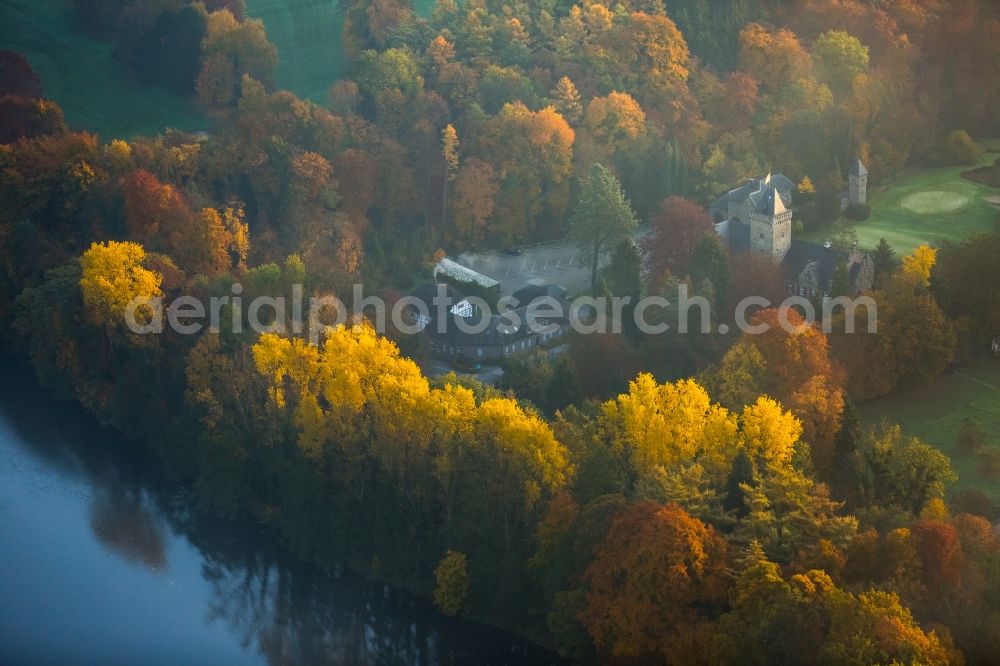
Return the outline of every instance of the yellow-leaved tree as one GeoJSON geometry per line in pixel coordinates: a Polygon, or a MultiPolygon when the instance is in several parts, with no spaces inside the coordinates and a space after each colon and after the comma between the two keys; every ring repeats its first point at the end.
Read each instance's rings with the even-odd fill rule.
{"type": "Polygon", "coordinates": [[[496,516],[505,549],[509,553],[515,534],[528,523],[528,518],[540,505],[543,495],[548,497],[565,484],[571,471],[565,447],[557,441],[549,425],[536,415],[524,411],[515,400],[508,398],[493,398],[482,402],[475,415],[473,461],[474,466],[479,467],[483,479],[486,504],[496,516]]]}
{"type": "Polygon", "coordinates": [[[80,283],[87,318],[93,323],[104,327],[109,331],[125,324],[126,311],[133,302],[146,304],[134,308],[136,323],[142,325],[151,324],[153,318],[161,315],[158,309],[150,307],[151,300],[162,295],[161,288],[162,275],[144,267],[146,255],[142,245],[132,242],[109,241],[105,243],[94,243],[80,258],[82,272],[80,283]]]}
{"type": "Polygon", "coordinates": [[[662,468],[669,470],[681,464],[700,463],[711,480],[721,482],[725,477],[737,452],[736,419],[724,408],[711,402],[707,392],[694,380],[688,379],[659,385],[651,375],[643,373],[630,383],[629,392],[603,404],[600,424],[612,450],[640,478],[662,468]]]}
{"type": "Polygon", "coordinates": [[[766,396],[761,396],[751,405],[745,407],[740,417],[740,421],[743,444],[751,458],[759,469],[783,467],[791,462],[795,445],[802,433],[802,423],[789,411],[784,410],[781,404],[766,396]]]}
{"type": "Polygon", "coordinates": [[[930,285],[930,275],[936,260],[937,250],[926,245],[920,245],[914,250],[912,254],[902,257],[902,274],[917,284],[926,287],[930,285]]]}
{"type": "Polygon", "coordinates": [[[459,496],[473,504],[490,506],[496,523],[493,527],[507,549],[545,497],[549,497],[565,484],[571,471],[565,447],[556,440],[549,425],[508,398],[491,398],[478,405],[471,389],[447,384],[433,389],[412,360],[402,357],[392,340],[378,336],[369,324],[333,328],[320,347],[272,334],[263,335],[253,349],[257,369],[266,380],[275,405],[289,413],[298,431],[298,446],[305,456],[315,459],[332,459],[360,503],[367,488],[373,487],[372,475],[388,476],[405,501],[401,508],[413,530],[418,530],[433,500],[441,503],[445,532],[449,532],[459,496]]]}

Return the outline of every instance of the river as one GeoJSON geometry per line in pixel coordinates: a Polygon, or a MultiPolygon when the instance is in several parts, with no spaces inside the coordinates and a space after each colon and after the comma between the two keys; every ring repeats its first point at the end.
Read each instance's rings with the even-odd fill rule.
{"type": "Polygon", "coordinates": [[[214,519],[199,512],[186,486],[166,480],[157,464],[115,434],[101,428],[75,404],[55,400],[37,386],[30,371],[16,360],[0,355],[0,572],[0,663],[7,664],[461,664],[551,663],[552,656],[500,631],[441,615],[426,601],[384,585],[368,582],[346,572],[330,572],[299,562],[280,546],[274,535],[252,523],[214,519]]]}

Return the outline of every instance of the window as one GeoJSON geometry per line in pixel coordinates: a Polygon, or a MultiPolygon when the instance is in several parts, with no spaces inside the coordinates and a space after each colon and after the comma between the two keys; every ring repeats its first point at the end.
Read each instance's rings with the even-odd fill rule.
{"type": "Polygon", "coordinates": [[[482,357],[483,355],[483,350],[480,346],[480,348],[477,348],[477,357],[482,357]]]}

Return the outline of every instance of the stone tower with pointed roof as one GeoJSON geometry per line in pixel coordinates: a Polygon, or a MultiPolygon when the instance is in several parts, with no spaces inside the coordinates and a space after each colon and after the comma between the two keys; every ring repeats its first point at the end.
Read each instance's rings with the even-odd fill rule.
{"type": "Polygon", "coordinates": [[[868,173],[866,167],[859,159],[855,159],[851,165],[849,172],[849,177],[848,200],[849,204],[866,204],[867,196],[867,179],[868,173]]]}
{"type": "Polygon", "coordinates": [[[750,196],[750,245],[752,251],[767,254],[775,264],[781,263],[787,254],[791,245],[791,228],[792,212],[788,202],[784,201],[782,194],[777,190],[769,174],[759,185],[758,190],[750,196]]]}

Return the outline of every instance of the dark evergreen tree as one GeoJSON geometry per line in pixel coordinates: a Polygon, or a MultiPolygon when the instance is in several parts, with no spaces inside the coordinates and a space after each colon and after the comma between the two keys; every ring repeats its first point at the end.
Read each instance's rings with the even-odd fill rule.
{"type": "Polygon", "coordinates": [[[754,481],[753,465],[746,451],[742,448],[734,460],[733,465],[726,483],[725,494],[723,501],[723,507],[725,511],[733,513],[737,518],[743,518],[750,512],[745,501],[745,492],[740,485],[752,485],[754,481]]]}
{"type": "Polygon", "coordinates": [[[702,285],[706,280],[710,282],[714,296],[714,305],[717,310],[717,317],[721,315],[730,291],[731,271],[728,255],[719,236],[715,235],[705,235],[696,245],[693,251],[690,264],[690,272],[692,281],[696,288],[701,289],[702,285]]]}
{"type": "Polygon", "coordinates": [[[875,284],[877,289],[885,284],[886,278],[890,275],[897,265],[897,260],[895,251],[885,238],[882,237],[872,255],[875,271],[875,284]]]}
{"type": "Polygon", "coordinates": [[[845,397],[845,402],[841,417],[840,427],[834,439],[834,458],[831,482],[836,495],[853,506],[861,498],[864,479],[863,461],[859,447],[859,442],[862,436],[860,419],[853,402],[849,397],[845,397]]]}

